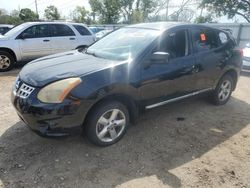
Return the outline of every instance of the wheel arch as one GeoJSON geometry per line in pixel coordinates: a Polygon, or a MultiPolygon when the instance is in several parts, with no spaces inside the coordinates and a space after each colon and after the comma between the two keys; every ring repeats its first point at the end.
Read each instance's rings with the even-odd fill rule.
{"type": "Polygon", "coordinates": [[[233,86],[233,90],[235,90],[237,83],[238,79],[238,75],[237,71],[233,69],[230,69],[228,70],[223,74],[221,78],[225,75],[230,75],[233,79],[234,83],[233,86]]]}
{"type": "Polygon", "coordinates": [[[90,115],[95,109],[95,108],[104,103],[110,101],[117,101],[121,103],[127,107],[129,114],[130,118],[130,122],[134,124],[137,120],[139,115],[139,106],[135,100],[131,97],[127,95],[123,94],[113,94],[106,96],[97,101],[94,105],[92,105],[90,109],[88,111],[85,117],[83,124],[85,124],[87,120],[90,115]]]}
{"type": "Polygon", "coordinates": [[[13,57],[16,63],[17,60],[17,57],[14,51],[9,48],[1,47],[0,46],[0,51],[4,51],[10,53],[13,57]]]}

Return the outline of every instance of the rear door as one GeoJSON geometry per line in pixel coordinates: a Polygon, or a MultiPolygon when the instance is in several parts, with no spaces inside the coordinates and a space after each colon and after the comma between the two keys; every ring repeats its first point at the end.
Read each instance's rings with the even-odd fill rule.
{"type": "Polygon", "coordinates": [[[67,25],[65,24],[49,24],[49,26],[51,34],[51,39],[52,51],[53,53],[57,53],[71,50],[76,48],[77,46],[76,36],[72,29],[67,25]]]}
{"type": "Polygon", "coordinates": [[[75,25],[77,24],[73,25],[73,26],[78,33],[77,38],[78,47],[79,46],[88,46],[94,42],[95,40],[95,38],[89,30],[82,25],[75,25]]]}
{"type": "Polygon", "coordinates": [[[211,28],[203,27],[197,27],[191,29],[191,35],[193,43],[193,46],[195,54],[195,67],[197,67],[196,80],[197,78],[197,89],[213,88],[214,84],[220,75],[221,74],[221,70],[225,64],[229,54],[226,49],[227,37],[226,33],[215,30],[211,28]]]}
{"type": "Polygon", "coordinates": [[[47,55],[51,54],[51,40],[49,36],[49,32],[48,25],[46,24],[39,24],[37,25],[31,26],[23,31],[19,36],[17,36],[16,40],[18,40],[19,47],[21,54],[23,60],[28,60],[33,59],[47,55]],[[24,36],[25,34],[25,39],[20,36],[24,36]]]}

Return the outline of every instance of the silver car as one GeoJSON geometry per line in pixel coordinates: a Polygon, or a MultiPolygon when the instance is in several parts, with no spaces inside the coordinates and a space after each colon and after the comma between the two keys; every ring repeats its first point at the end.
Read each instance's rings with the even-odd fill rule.
{"type": "Polygon", "coordinates": [[[243,50],[243,69],[247,69],[250,70],[250,43],[246,44],[246,46],[243,50]]]}
{"type": "Polygon", "coordinates": [[[61,52],[68,51],[74,49],[84,48],[92,44],[95,40],[95,36],[84,24],[63,22],[27,22],[15,27],[9,31],[4,35],[0,35],[0,72],[8,71],[13,68],[13,67],[16,62],[27,61],[35,59],[44,56],[61,52]]]}

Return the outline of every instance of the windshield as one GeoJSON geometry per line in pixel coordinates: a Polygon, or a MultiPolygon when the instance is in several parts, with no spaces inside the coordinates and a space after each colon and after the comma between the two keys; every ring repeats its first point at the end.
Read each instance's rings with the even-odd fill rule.
{"type": "Polygon", "coordinates": [[[122,28],[118,30],[111,33],[97,42],[95,43],[87,49],[86,53],[94,55],[102,58],[114,60],[131,60],[134,58],[141,52],[158,36],[160,32],[156,30],[137,28],[122,28]]]}
{"type": "Polygon", "coordinates": [[[22,24],[14,27],[6,33],[3,35],[7,36],[11,36],[17,32],[18,32],[23,29],[26,25],[27,24],[22,24]]]}

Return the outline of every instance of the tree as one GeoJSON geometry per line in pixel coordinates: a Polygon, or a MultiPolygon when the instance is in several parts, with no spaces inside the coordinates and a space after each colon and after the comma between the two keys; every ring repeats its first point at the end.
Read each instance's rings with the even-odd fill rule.
{"type": "Polygon", "coordinates": [[[114,0],[89,0],[89,3],[93,12],[96,14],[98,14],[102,23],[107,23],[111,24],[113,23],[117,23],[120,18],[120,14],[121,6],[120,1],[114,0]]]}
{"type": "Polygon", "coordinates": [[[170,15],[168,19],[171,21],[177,21],[186,22],[190,22],[194,16],[195,12],[191,9],[187,8],[182,8],[184,9],[179,9],[179,11],[175,11],[174,13],[170,15]]]}
{"type": "Polygon", "coordinates": [[[24,22],[31,21],[37,21],[39,17],[37,14],[30,9],[28,8],[23,8],[25,9],[21,9],[19,15],[20,19],[24,22]]]}
{"type": "Polygon", "coordinates": [[[46,19],[51,20],[59,20],[61,16],[60,15],[57,8],[55,6],[51,5],[52,6],[48,6],[45,10],[44,13],[45,11],[44,15],[46,19]]]}
{"type": "Polygon", "coordinates": [[[132,15],[134,10],[133,9],[133,4],[135,0],[124,0],[122,1],[121,2],[121,12],[123,16],[124,22],[127,23],[131,23],[132,21],[132,15]]]}
{"type": "Polygon", "coordinates": [[[154,12],[157,11],[159,12],[161,7],[166,3],[166,0],[121,0],[121,10],[124,20],[125,23],[135,23],[139,22],[148,21],[150,16],[149,15],[154,12]]]}
{"type": "Polygon", "coordinates": [[[85,7],[83,7],[77,6],[73,12],[72,13],[73,20],[76,22],[82,23],[86,23],[89,19],[89,11],[86,10],[85,7]]]}
{"type": "Polygon", "coordinates": [[[209,14],[205,16],[201,16],[195,17],[197,18],[193,21],[196,23],[209,23],[213,22],[213,19],[212,14],[209,14]]]}
{"type": "Polygon", "coordinates": [[[246,21],[250,23],[250,1],[248,0],[202,0],[201,5],[199,6],[205,7],[214,12],[219,16],[226,15],[229,17],[227,18],[232,18],[236,15],[239,15],[243,17],[246,21]]]}
{"type": "Polygon", "coordinates": [[[0,9],[0,24],[9,24],[16,25],[22,23],[22,21],[19,16],[19,11],[15,10],[14,10],[9,14],[11,15],[8,15],[6,10],[0,9]]]}

